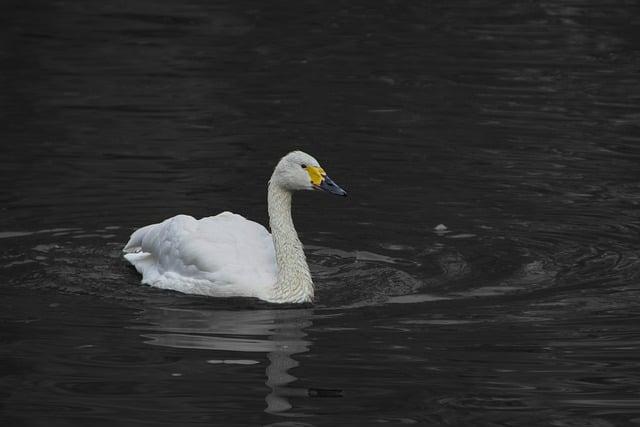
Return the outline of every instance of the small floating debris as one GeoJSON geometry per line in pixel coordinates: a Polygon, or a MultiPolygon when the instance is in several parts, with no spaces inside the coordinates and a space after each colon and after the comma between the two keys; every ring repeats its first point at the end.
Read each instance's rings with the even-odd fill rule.
{"type": "Polygon", "coordinates": [[[439,235],[442,235],[450,232],[447,227],[443,224],[439,224],[433,228],[434,232],[439,235]]]}

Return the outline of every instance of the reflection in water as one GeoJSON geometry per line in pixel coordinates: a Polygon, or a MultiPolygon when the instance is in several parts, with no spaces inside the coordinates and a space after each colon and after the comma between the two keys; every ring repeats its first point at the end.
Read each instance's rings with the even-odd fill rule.
{"type": "MultiPolygon", "coordinates": [[[[266,369],[266,384],[271,390],[265,398],[267,405],[265,411],[269,413],[277,413],[289,410],[292,406],[288,400],[287,396],[309,396],[310,390],[285,387],[298,378],[287,372],[299,364],[290,356],[308,351],[311,342],[304,339],[307,335],[303,330],[311,325],[312,309],[281,310],[255,310],[241,311],[162,308],[152,308],[144,311],[141,318],[148,325],[141,328],[159,332],[143,334],[149,344],[177,348],[203,349],[244,353],[267,353],[269,364],[266,369]]],[[[207,361],[213,364],[248,364],[259,363],[242,355],[237,358],[218,358],[207,361]]]]}

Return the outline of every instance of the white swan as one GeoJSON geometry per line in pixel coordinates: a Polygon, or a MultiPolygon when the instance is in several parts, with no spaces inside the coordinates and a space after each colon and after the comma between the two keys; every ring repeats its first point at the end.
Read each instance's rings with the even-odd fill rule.
{"type": "Polygon", "coordinates": [[[292,192],[298,190],[323,190],[332,194],[346,196],[346,192],[331,180],[313,157],[300,151],[294,151],[283,157],[275,168],[268,185],[268,211],[272,235],[261,225],[236,214],[225,212],[198,220],[186,215],[178,215],[159,223],[146,226],[135,231],[124,248],[125,257],[142,275],[142,283],[160,288],[176,290],[185,293],[221,297],[239,296],[252,297],[275,303],[300,303],[313,301],[314,288],[302,245],[295,230],[291,215],[292,192]]]}

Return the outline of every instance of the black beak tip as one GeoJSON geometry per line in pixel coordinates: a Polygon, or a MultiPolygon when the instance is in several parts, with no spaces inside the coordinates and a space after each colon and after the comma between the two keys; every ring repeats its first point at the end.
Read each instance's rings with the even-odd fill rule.
{"type": "Polygon", "coordinates": [[[329,177],[325,177],[320,184],[316,188],[323,190],[328,193],[339,196],[346,197],[348,192],[345,191],[332,181],[329,177]]]}

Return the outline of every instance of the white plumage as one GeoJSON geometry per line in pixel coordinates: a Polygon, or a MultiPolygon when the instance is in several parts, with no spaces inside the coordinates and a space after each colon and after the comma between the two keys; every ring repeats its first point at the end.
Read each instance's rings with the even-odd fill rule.
{"type": "Polygon", "coordinates": [[[143,283],[166,289],[170,289],[186,293],[220,297],[243,296],[267,299],[276,281],[277,271],[275,252],[271,235],[262,225],[230,212],[224,212],[218,215],[197,220],[191,216],[179,215],[168,219],[158,224],[149,225],[136,231],[124,249],[126,259],[131,262],[142,275],[143,283]]]}
{"type": "Polygon", "coordinates": [[[142,274],[142,283],[165,289],[170,289],[186,293],[220,297],[238,296],[259,298],[271,302],[307,302],[313,299],[313,285],[304,253],[291,219],[291,192],[297,190],[322,189],[333,194],[347,195],[329,179],[313,157],[301,152],[295,151],[282,158],[276,167],[269,183],[268,195],[269,215],[273,236],[261,225],[236,214],[226,212],[198,220],[188,215],[178,215],[157,224],[148,225],[134,232],[124,249],[125,257],[142,274]]]}

